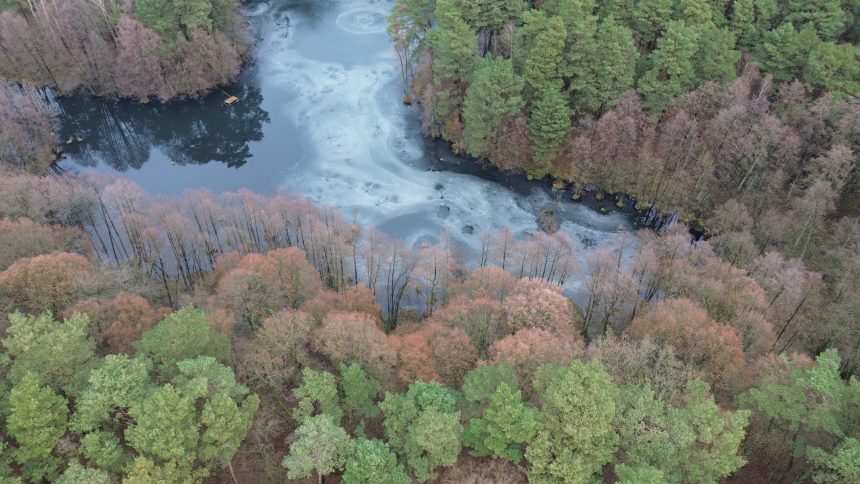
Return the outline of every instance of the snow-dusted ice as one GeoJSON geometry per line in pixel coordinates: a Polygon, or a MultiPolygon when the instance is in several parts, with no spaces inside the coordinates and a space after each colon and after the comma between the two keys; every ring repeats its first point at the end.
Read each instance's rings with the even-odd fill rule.
{"type": "MultiPolygon", "coordinates": [[[[184,189],[209,188],[215,191],[234,191],[245,188],[266,194],[281,190],[338,208],[345,218],[377,228],[410,244],[439,241],[446,232],[466,247],[476,248],[482,233],[507,227],[520,236],[539,230],[535,217],[544,206],[558,199],[561,227],[576,245],[580,268],[585,266],[585,257],[595,248],[632,248],[629,216],[617,213],[601,214],[581,204],[568,202],[564,193],[553,193],[545,184],[528,182],[520,176],[505,176],[478,168],[474,162],[454,155],[444,143],[424,139],[420,134],[418,107],[403,105],[396,55],[387,34],[387,16],[393,6],[392,0],[274,0],[243,5],[243,12],[256,38],[255,62],[245,70],[237,84],[201,100],[157,106],[73,98],[62,100],[64,137],[87,130],[85,142],[70,149],[69,157],[74,164],[118,171],[154,194],[180,194],[184,189]],[[225,94],[237,94],[241,102],[227,109],[221,104],[225,94]],[[117,141],[130,139],[134,142],[117,146],[117,141]]],[[[583,277],[572,278],[567,289],[575,295],[583,277]]]]}
{"type": "MultiPolygon", "coordinates": [[[[535,214],[551,200],[551,194],[541,186],[534,186],[529,194],[518,193],[492,181],[453,171],[428,171],[430,161],[419,131],[416,108],[403,105],[394,51],[386,34],[386,17],[394,2],[376,1],[284,2],[270,4],[266,13],[256,18],[261,39],[258,52],[261,84],[264,93],[278,91],[284,94],[282,106],[272,107],[298,127],[307,143],[304,156],[284,161],[288,175],[281,187],[339,208],[344,215],[409,240],[437,240],[444,229],[470,246],[481,231],[509,227],[517,234],[538,230],[535,214]]],[[[578,245],[581,260],[594,247],[619,248],[622,233],[631,229],[628,217],[618,214],[602,215],[579,204],[562,203],[563,222],[561,226],[578,245]]]]}

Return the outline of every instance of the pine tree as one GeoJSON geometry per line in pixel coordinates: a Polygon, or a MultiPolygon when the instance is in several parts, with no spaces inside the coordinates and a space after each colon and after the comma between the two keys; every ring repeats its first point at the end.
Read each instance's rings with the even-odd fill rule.
{"type": "Polygon", "coordinates": [[[461,448],[460,436],[462,429],[460,422],[460,413],[456,408],[457,398],[453,391],[437,383],[426,383],[418,381],[411,385],[405,394],[388,394],[379,406],[385,416],[384,425],[386,435],[391,446],[403,460],[415,478],[423,483],[434,476],[435,469],[441,466],[451,466],[457,461],[461,448]]]}
{"type": "Polygon", "coordinates": [[[749,415],[749,411],[724,411],[719,408],[710,394],[708,384],[695,379],[687,385],[681,406],[671,406],[658,399],[650,387],[626,386],[621,389],[616,425],[620,438],[620,460],[634,469],[650,468],[658,471],[668,481],[714,482],[733,473],[745,463],[745,459],[739,454],[739,447],[744,438],[749,415]]]}
{"type": "Polygon", "coordinates": [[[593,93],[593,97],[577,96],[575,91],[573,102],[577,107],[577,112],[601,112],[610,108],[619,97],[634,87],[635,73],[635,67],[639,54],[635,46],[631,29],[616,22],[613,17],[605,18],[598,28],[596,38],[596,50],[599,54],[600,61],[590,63],[594,70],[593,76],[587,81],[593,86],[588,90],[593,93]]]}
{"type": "Polygon", "coordinates": [[[355,421],[373,417],[380,412],[374,402],[376,397],[381,390],[381,385],[377,380],[368,377],[363,368],[357,364],[352,364],[348,366],[341,366],[340,370],[341,378],[341,387],[343,391],[343,406],[348,415],[355,421]]]}
{"type": "Polygon", "coordinates": [[[296,429],[289,453],[283,460],[281,465],[288,469],[287,476],[291,479],[304,478],[317,474],[318,482],[322,483],[323,476],[343,469],[352,450],[352,442],[346,431],[335,423],[329,415],[321,414],[307,419],[296,429]]]}
{"type": "Polygon", "coordinates": [[[639,46],[647,50],[651,50],[662,33],[668,30],[674,6],[674,0],[655,0],[651,1],[638,1],[633,11],[633,23],[632,27],[634,32],[635,38],[639,46]]]}
{"type": "Polygon", "coordinates": [[[157,369],[163,381],[170,381],[178,372],[177,363],[182,360],[195,358],[199,356],[212,356],[222,362],[226,360],[230,352],[230,342],[224,335],[213,331],[206,322],[204,314],[202,310],[189,306],[174,312],[167,316],[154,328],[144,333],[134,345],[140,355],[145,355],[156,363],[157,369]]]}
{"type": "Polygon", "coordinates": [[[715,26],[711,2],[707,0],[679,0],[678,7],[681,13],[680,18],[682,18],[687,25],[694,26],[715,26]]]}
{"type": "Polygon", "coordinates": [[[72,460],[65,471],[55,482],[57,484],[110,484],[111,480],[107,472],[103,470],[90,468],[82,466],[77,460],[72,460]]]}
{"type": "Polygon", "coordinates": [[[756,54],[757,59],[763,71],[773,76],[776,81],[790,81],[800,78],[806,65],[809,61],[809,55],[812,50],[819,42],[814,30],[810,25],[799,32],[789,23],[784,23],[776,29],[766,32],[756,54]]]}
{"type": "Polygon", "coordinates": [[[696,75],[694,67],[694,57],[698,44],[699,36],[695,30],[678,21],[672,21],[667,24],[665,33],[657,42],[657,47],[649,56],[651,67],[638,82],[638,89],[644,98],[646,106],[654,113],[659,113],[675,98],[696,86],[696,75]]]}
{"type": "Polygon", "coordinates": [[[526,23],[535,25],[534,36],[529,43],[524,62],[523,74],[527,96],[531,103],[536,101],[548,87],[558,85],[562,77],[563,58],[566,36],[566,28],[560,17],[544,17],[541,13],[529,12],[525,14],[526,23]]]}
{"type": "Polygon", "coordinates": [[[846,382],[839,376],[840,360],[837,350],[831,349],[823,352],[817,357],[815,365],[809,368],[799,367],[790,373],[788,382],[768,382],[741,395],[738,399],[741,407],[753,410],[753,423],[748,444],[754,450],[772,452],[784,457],[788,454],[792,456],[784,470],[784,476],[791,471],[796,457],[810,456],[818,471],[826,474],[832,471],[839,472],[841,459],[856,454],[857,447],[842,439],[860,437],[860,383],[853,375],[846,382]]]}
{"type": "Polygon", "coordinates": [[[733,4],[730,24],[730,28],[737,38],[737,46],[747,50],[751,49],[759,42],[760,34],[756,27],[755,16],[755,0],[735,0],[733,4]]]}
{"type": "Polygon", "coordinates": [[[299,400],[296,408],[293,413],[293,418],[300,423],[317,414],[317,409],[320,414],[328,415],[335,424],[339,425],[343,414],[341,409],[336,381],[334,375],[325,371],[318,372],[310,368],[305,368],[302,372],[302,384],[293,390],[293,395],[299,400]]]}
{"type": "Polygon", "coordinates": [[[86,384],[89,372],[98,362],[95,353],[95,343],[89,332],[89,320],[86,315],[75,314],[63,322],[56,321],[49,312],[36,316],[30,316],[19,313],[9,315],[10,326],[2,343],[12,360],[7,377],[14,383],[30,372],[40,375],[40,380],[51,388],[60,390],[68,396],[76,396],[86,384]]]}
{"type": "Polygon", "coordinates": [[[518,465],[523,457],[523,449],[526,443],[531,441],[539,428],[538,411],[523,402],[521,392],[513,389],[505,383],[501,383],[491,397],[489,405],[484,411],[482,417],[471,420],[464,433],[464,442],[474,450],[473,454],[479,456],[489,455],[509,460],[518,465]]]}
{"type": "Polygon", "coordinates": [[[396,456],[389,448],[387,444],[379,440],[359,439],[354,444],[353,451],[346,464],[342,479],[345,484],[362,484],[367,483],[390,484],[409,484],[411,481],[405,472],[402,465],[397,462],[396,456]]]}
{"type": "Polygon", "coordinates": [[[180,468],[187,469],[192,467],[199,439],[199,428],[195,418],[194,400],[190,397],[182,394],[177,388],[170,384],[166,384],[141,401],[134,404],[129,413],[136,423],[125,431],[125,437],[129,445],[140,454],[162,462],[175,462],[180,468]]]}
{"type": "Polygon", "coordinates": [[[476,43],[474,33],[469,26],[462,18],[462,14],[452,0],[439,0],[436,5],[435,15],[438,25],[428,32],[428,41],[434,52],[433,66],[434,82],[437,100],[436,117],[444,122],[446,118],[459,115],[466,89],[466,80],[472,71],[476,58],[476,43]]]}
{"type": "Polygon", "coordinates": [[[19,444],[15,452],[15,459],[22,467],[22,474],[36,482],[54,477],[59,463],[57,458],[51,455],[52,451],[66,431],[68,411],[66,399],[56,393],[51,389],[41,385],[38,375],[27,372],[12,389],[9,396],[10,412],[6,421],[6,427],[10,436],[19,444]]]}
{"type": "Polygon", "coordinates": [[[570,110],[566,97],[557,86],[548,88],[540,93],[541,95],[532,108],[528,122],[528,129],[532,145],[533,157],[537,165],[534,169],[534,174],[541,177],[549,171],[549,162],[556,156],[563,145],[571,129],[570,110]]]}
{"type": "Polygon", "coordinates": [[[233,370],[221,364],[213,357],[205,356],[177,362],[177,375],[167,384],[161,386],[150,376],[154,365],[144,356],[109,355],[90,375],[89,385],[76,402],[76,410],[70,426],[74,431],[83,435],[80,441],[82,454],[103,469],[116,473],[126,470],[128,482],[183,482],[188,479],[198,479],[214,470],[227,466],[248,432],[259,404],[259,398],[235,380],[233,370]]]}
{"type": "Polygon", "coordinates": [[[487,400],[494,394],[500,385],[505,384],[512,390],[517,390],[518,386],[516,376],[512,368],[506,364],[480,365],[479,366],[468,373],[461,387],[462,392],[465,399],[470,402],[479,402],[487,400]]]}
{"type": "Polygon", "coordinates": [[[498,129],[502,118],[519,113],[523,107],[522,90],[522,80],[514,74],[511,60],[489,58],[480,61],[476,70],[471,84],[467,90],[463,112],[465,126],[464,133],[468,151],[475,156],[483,156],[487,153],[488,145],[498,129]]]}
{"type": "Polygon", "coordinates": [[[843,98],[857,94],[860,90],[860,52],[857,47],[850,44],[838,44],[831,42],[820,42],[810,53],[809,60],[804,73],[804,81],[822,92],[837,98],[843,98]]]}
{"type": "Polygon", "coordinates": [[[809,24],[813,26],[821,39],[827,41],[836,41],[846,29],[848,18],[845,14],[843,7],[844,2],[839,0],[789,0],[788,5],[790,12],[785,19],[798,27],[809,24]]]}
{"type": "Polygon", "coordinates": [[[713,26],[706,26],[699,31],[699,47],[695,57],[696,76],[699,84],[714,81],[724,83],[728,83],[736,78],[736,65],[740,58],[740,53],[734,48],[736,43],[734,34],[727,29],[719,29],[713,26]]]}
{"type": "Polygon", "coordinates": [[[812,468],[812,481],[818,483],[835,483],[860,482],[860,442],[855,438],[847,437],[836,446],[834,450],[830,453],[818,448],[811,449],[806,453],[812,468]]]}
{"type": "Polygon", "coordinates": [[[604,369],[594,362],[586,364],[576,360],[566,367],[543,366],[539,371],[535,383],[540,398],[542,427],[527,448],[525,455],[531,466],[529,477],[530,482],[549,482],[580,483],[590,482],[612,458],[617,442],[617,437],[613,429],[613,422],[616,412],[616,399],[617,389],[604,369]]]}

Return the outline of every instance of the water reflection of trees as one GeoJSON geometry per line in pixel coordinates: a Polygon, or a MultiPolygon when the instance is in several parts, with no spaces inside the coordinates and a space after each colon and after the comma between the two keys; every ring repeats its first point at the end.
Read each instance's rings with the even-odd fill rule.
{"type": "Polygon", "coordinates": [[[59,101],[62,140],[81,137],[82,143],[74,142],[66,148],[79,164],[91,167],[102,161],[119,171],[140,167],[149,159],[151,146],[159,148],[176,164],[203,164],[215,161],[224,163],[231,167],[243,166],[251,156],[249,142],[262,140],[262,125],[269,122],[269,113],[261,108],[262,96],[259,88],[248,85],[235,85],[232,94],[240,98],[240,102],[227,108],[222,104],[223,96],[216,94],[200,99],[169,104],[117,102],[81,97],[70,97],[59,101]]]}

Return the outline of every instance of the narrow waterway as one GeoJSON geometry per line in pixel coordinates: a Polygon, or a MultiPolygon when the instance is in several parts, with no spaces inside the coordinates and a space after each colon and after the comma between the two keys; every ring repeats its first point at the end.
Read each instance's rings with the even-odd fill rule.
{"type": "Polygon", "coordinates": [[[604,202],[610,213],[601,215],[592,204],[570,203],[565,192],[554,192],[543,182],[527,182],[521,175],[506,176],[452,154],[446,144],[421,137],[417,108],[402,104],[395,55],[386,32],[386,18],[394,2],[387,0],[280,0],[248,4],[243,10],[256,37],[256,56],[235,85],[201,99],[171,104],[118,102],[78,97],[60,100],[63,139],[72,138],[65,167],[80,170],[117,171],[153,194],[177,194],[187,189],[208,188],[218,192],[246,189],[269,194],[281,189],[338,208],[345,217],[413,242],[439,240],[446,231],[466,245],[474,247],[481,232],[508,227],[520,235],[538,230],[536,215],[547,203],[560,199],[561,230],[569,234],[581,262],[596,246],[617,250],[625,243],[630,248],[631,214],[613,211],[612,199],[604,202]],[[226,108],[222,103],[227,94],[241,98],[238,104],[226,108]]]}

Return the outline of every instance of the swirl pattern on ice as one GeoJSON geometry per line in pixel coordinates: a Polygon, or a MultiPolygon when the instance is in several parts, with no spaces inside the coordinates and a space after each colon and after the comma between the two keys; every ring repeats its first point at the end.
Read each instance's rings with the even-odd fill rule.
{"type": "Polygon", "coordinates": [[[385,32],[387,24],[386,14],[380,11],[362,8],[358,8],[345,11],[337,16],[335,22],[340,29],[353,34],[362,35],[375,34],[385,32]]]}

